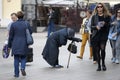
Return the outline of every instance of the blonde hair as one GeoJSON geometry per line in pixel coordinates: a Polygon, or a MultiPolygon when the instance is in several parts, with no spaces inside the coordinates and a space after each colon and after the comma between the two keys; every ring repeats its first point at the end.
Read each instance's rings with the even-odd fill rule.
{"type": "Polygon", "coordinates": [[[109,10],[107,8],[103,3],[98,3],[95,8],[93,12],[93,16],[94,15],[98,13],[97,11],[97,7],[98,5],[102,5],[103,9],[103,13],[104,17],[110,16],[109,10]]]}

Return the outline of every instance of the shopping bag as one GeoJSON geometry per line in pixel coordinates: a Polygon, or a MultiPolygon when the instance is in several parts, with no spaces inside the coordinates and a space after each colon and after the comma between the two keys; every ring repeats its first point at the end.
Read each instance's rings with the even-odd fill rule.
{"type": "Polygon", "coordinates": [[[28,54],[27,52],[26,62],[33,62],[33,48],[28,48],[28,54]]]}
{"type": "Polygon", "coordinates": [[[2,50],[2,54],[3,58],[8,58],[10,53],[10,49],[8,47],[8,42],[6,40],[2,50]]]}

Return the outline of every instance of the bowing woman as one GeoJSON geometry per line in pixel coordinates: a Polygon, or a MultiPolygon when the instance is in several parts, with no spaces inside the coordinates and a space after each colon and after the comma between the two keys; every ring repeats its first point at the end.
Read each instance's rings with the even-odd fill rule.
{"type": "MultiPolygon", "coordinates": [[[[52,33],[48,38],[46,42],[45,46],[42,53],[43,58],[46,60],[48,64],[55,68],[62,68],[63,66],[59,64],[59,59],[58,61],[59,53],[59,47],[60,47],[67,44],[67,40],[73,40],[75,33],[75,31],[73,29],[69,28],[63,28],[65,29],[61,29],[52,33]]],[[[82,40],[79,39],[75,41],[79,42],[82,40]]]]}

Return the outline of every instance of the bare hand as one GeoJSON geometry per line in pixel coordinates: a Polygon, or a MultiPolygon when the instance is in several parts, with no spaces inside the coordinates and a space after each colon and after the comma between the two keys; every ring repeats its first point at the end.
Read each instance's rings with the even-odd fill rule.
{"type": "Polygon", "coordinates": [[[111,23],[113,25],[117,25],[117,22],[115,21],[111,23]]]}
{"type": "Polygon", "coordinates": [[[98,26],[95,27],[99,30],[102,29],[98,26]]]}
{"type": "Polygon", "coordinates": [[[89,33],[91,36],[92,33],[89,29],[89,33]]]}
{"type": "Polygon", "coordinates": [[[8,48],[8,52],[9,54],[11,49],[9,48],[8,48]]]}
{"type": "Polygon", "coordinates": [[[117,36],[117,32],[113,34],[112,37],[115,38],[113,37],[117,36]]]}
{"type": "Polygon", "coordinates": [[[103,25],[105,25],[105,22],[103,20],[103,25]]]}

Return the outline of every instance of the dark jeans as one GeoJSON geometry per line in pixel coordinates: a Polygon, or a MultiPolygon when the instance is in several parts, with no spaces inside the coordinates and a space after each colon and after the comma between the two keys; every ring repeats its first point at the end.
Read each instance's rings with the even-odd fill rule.
{"type": "Polygon", "coordinates": [[[48,38],[50,36],[51,32],[54,32],[55,25],[53,21],[50,21],[48,25],[48,38]]]}
{"type": "Polygon", "coordinates": [[[19,63],[21,63],[21,69],[24,69],[25,71],[26,61],[26,56],[16,55],[14,55],[14,72],[16,76],[19,76],[19,63]]]}
{"type": "Polygon", "coordinates": [[[98,41],[92,41],[93,52],[93,56],[94,60],[97,60],[98,64],[98,66],[101,66],[101,58],[102,60],[102,65],[105,65],[105,59],[106,51],[105,53],[106,44],[107,40],[102,40],[98,41]]]}
{"type": "Polygon", "coordinates": [[[55,65],[59,65],[59,60],[57,59],[54,65],[55,67],[55,65]]]}

